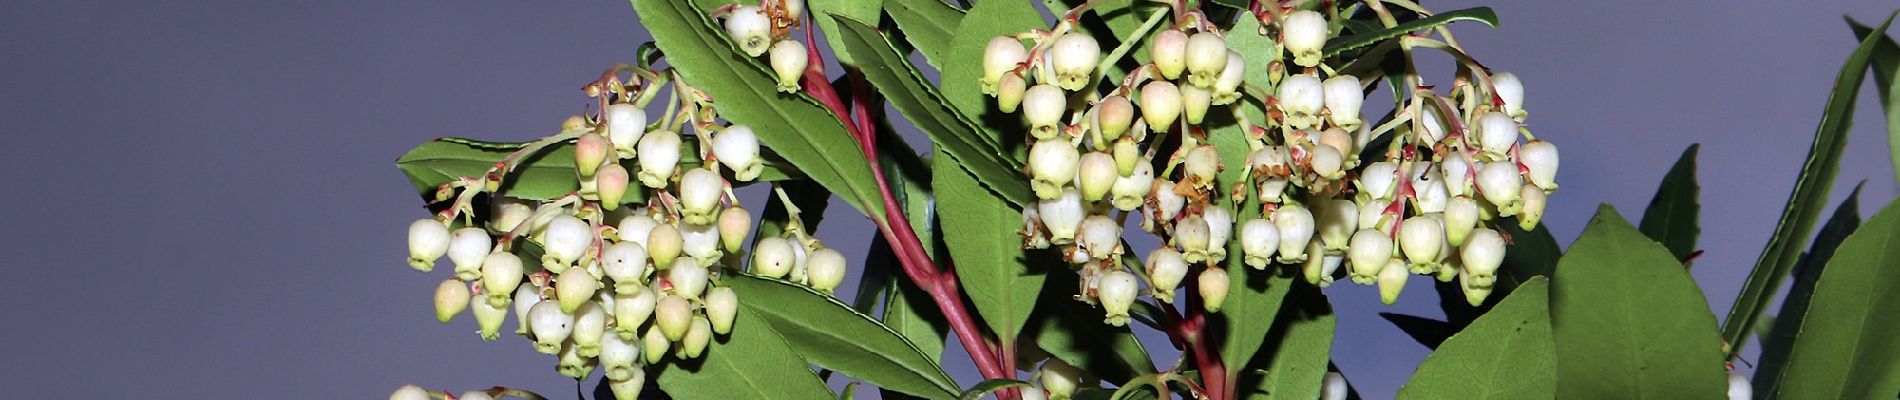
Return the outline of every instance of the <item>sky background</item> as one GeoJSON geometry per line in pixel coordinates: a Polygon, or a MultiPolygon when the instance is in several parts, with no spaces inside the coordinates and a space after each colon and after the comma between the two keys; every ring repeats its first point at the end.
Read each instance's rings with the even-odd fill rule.
{"type": "MultiPolygon", "coordinates": [[[[405,226],[426,213],[392,161],[410,147],[440,135],[523,141],[554,131],[560,120],[589,104],[577,89],[647,40],[627,2],[611,0],[479,1],[166,2],[21,0],[0,11],[0,161],[0,226],[9,232],[0,245],[11,289],[0,290],[0,386],[16,398],[380,398],[404,382],[459,391],[500,384],[568,399],[573,386],[524,341],[482,342],[467,316],[442,326],[431,319],[430,294],[445,273],[416,274],[403,263],[405,226]]],[[[1546,221],[1567,245],[1602,201],[1637,219],[1661,176],[1686,145],[1701,142],[1702,245],[1708,252],[1692,271],[1718,317],[1724,315],[1778,215],[1811,140],[1827,91],[1854,42],[1840,16],[1875,23],[1899,3],[1871,1],[1739,2],[1605,1],[1581,2],[1494,2],[1502,26],[1457,25],[1457,36],[1472,53],[1492,67],[1515,72],[1527,83],[1531,125],[1539,137],[1559,143],[1566,161],[1546,221]]],[[[1428,353],[1375,315],[1383,310],[1439,317],[1430,286],[1417,279],[1396,307],[1380,306],[1374,289],[1343,284],[1328,290],[1341,317],[1333,358],[1368,398],[1389,398],[1428,353]]],[[[1896,195],[1878,100],[1865,88],[1831,204],[1864,179],[1863,214],[1876,210],[1896,195]]],[[[830,245],[856,249],[870,240],[869,223],[846,206],[832,207],[822,236],[830,245]]],[[[964,354],[952,349],[950,369],[967,385],[977,381],[964,354]]],[[[1469,0],[1432,2],[1441,11],[1477,5],[1469,0]]],[[[1149,345],[1164,364],[1173,356],[1164,342],[1149,345]]]]}

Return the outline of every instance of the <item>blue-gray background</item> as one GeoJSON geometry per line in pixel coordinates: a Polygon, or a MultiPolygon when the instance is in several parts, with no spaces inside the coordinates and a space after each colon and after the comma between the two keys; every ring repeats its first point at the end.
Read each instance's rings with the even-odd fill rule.
{"type": "MultiPolygon", "coordinates": [[[[165,2],[20,0],[0,12],[0,178],[0,247],[7,283],[0,296],[0,387],[12,398],[379,398],[403,382],[459,391],[499,383],[566,397],[573,387],[518,338],[498,344],[480,342],[466,316],[447,326],[431,321],[429,293],[442,276],[414,273],[402,264],[404,226],[424,212],[391,161],[411,146],[440,135],[521,140],[546,132],[588,103],[576,89],[611,63],[627,61],[645,37],[627,3],[612,0],[480,1],[165,2]]],[[[1567,244],[1601,201],[1636,219],[1662,173],[1685,145],[1702,142],[1703,258],[1693,272],[1717,314],[1724,313],[1772,226],[1810,141],[1826,93],[1853,42],[1841,15],[1877,22],[1895,2],[1829,0],[1804,2],[1496,2],[1503,26],[1459,25],[1462,44],[1491,66],[1517,72],[1528,83],[1533,129],[1564,148],[1563,185],[1546,220],[1567,244]]],[[[1387,310],[1438,316],[1431,290],[1416,282],[1397,307],[1380,306],[1372,289],[1347,285],[1329,290],[1341,314],[1334,358],[1369,398],[1389,398],[1427,352],[1374,315],[1387,310]]],[[[1834,200],[1861,179],[1868,181],[1863,212],[1872,212],[1896,194],[1876,97],[1864,89],[1834,200]]],[[[824,237],[836,246],[869,241],[868,223],[845,207],[833,207],[824,237]]],[[[965,356],[946,356],[965,385],[975,381],[965,356]]],[[[1164,342],[1154,342],[1157,357],[1172,357],[1164,342]]],[[[1447,10],[1473,4],[1447,1],[1434,6],[1447,10]]]]}

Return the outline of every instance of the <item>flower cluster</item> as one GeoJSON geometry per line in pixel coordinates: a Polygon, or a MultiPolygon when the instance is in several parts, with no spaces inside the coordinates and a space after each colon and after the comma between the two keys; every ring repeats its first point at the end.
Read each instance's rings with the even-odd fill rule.
{"type": "Polygon", "coordinates": [[[805,45],[790,37],[788,31],[799,24],[804,12],[804,0],[766,0],[757,5],[735,3],[722,7],[715,14],[724,14],[724,29],[740,50],[752,57],[766,56],[776,75],[778,90],[782,92],[795,92],[800,88],[799,81],[804,75],[810,61],[810,53],[805,45]]]}
{"type": "Polygon", "coordinates": [[[980,86],[1002,112],[1019,113],[1028,124],[1026,169],[1037,202],[1024,209],[1025,248],[1057,248],[1082,275],[1082,300],[1101,303],[1109,324],[1123,325],[1144,280],[1153,299],[1170,304],[1184,281],[1196,292],[1205,311],[1218,311],[1231,283],[1223,264],[1235,248],[1234,260],[1261,271],[1275,264],[1295,265],[1313,284],[1329,285],[1343,267],[1353,283],[1379,284],[1384,301],[1393,303],[1409,274],[1431,274],[1442,280],[1459,278],[1470,302],[1480,302],[1490,292],[1508,240],[1495,227],[1499,217],[1513,217],[1526,230],[1538,224],[1559,163],[1554,145],[1537,139],[1524,142],[1523,84],[1512,74],[1467,70],[1448,96],[1422,85],[1375,127],[1361,117],[1369,82],[1329,66],[1321,50],[1334,31],[1322,13],[1298,10],[1261,16],[1260,32],[1222,32],[1194,11],[1144,40],[1149,62],[1127,72],[1121,83],[1098,89],[1098,81],[1117,60],[1105,59],[1097,42],[1066,19],[1051,29],[993,38],[987,43],[980,86]],[[1145,266],[1124,266],[1123,225],[1130,216],[1167,244],[1146,253],[1145,266]],[[1230,49],[1228,35],[1267,35],[1276,45],[1265,49],[1230,49]],[[1247,143],[1217,147],[1207,132],[1236,125],[1247,143]],[[1268,53],[1268,65],[1247,65],[1241,51],[1268,53]],[[1232,122],[1209,117],[1211,107],[1231,112],[1232,122]],[[1222,150],[1245,154],[1244,160],[1222,160],[1222,150]]]}
{"type": "Polygon", "coordinates": [[[635,68],[635,85],[621,85],[613,70],[588,93],[612,95],[596,118],[570,117],[561,133],[535,142],[502,160],[486,177],[468,177],[443,185],[437,200],[455,202],[436,217],[416,220],[408,228],[409,264],[419,271],[430,272],[442,257],[453,265],[453,276],[439,284],[434,297],[438,320],[445,323],[466,310],[473,312],[482,338],[494,341],[511,310],[518,324],[515,333],[530,339],[537,351],[558,357],[559,373],[579,380],[601,367],[618,398],[634,398],[645,380],[644,368],[672,357],[683,359],[701,357],[714,336],[730,333],[739,305],[738,294],[721,284],[721,275],[746,265],[745,245],[752,239],[751,271],[767,277],[784,278],[830,292],[844,279],[845,257],[805,234],[794,213],[782,235],[753,238],[754,215],[735,198],[731,183],[756,180],[765,171],[758,138],[749,126],[721,123],[709,100],[682,82],[673,82],[677,114],[651,125],[643,103],[659,75],[635,68]],[[571,140],[578,191],[542,203],[508,197],[498,192],[502,178],[529,154],[571,140]],[[486,192],[490,211],[477,215],[473,199],[486,192]],[[689,126],[695,134],[689,139],[678,133],[689,126]]]}

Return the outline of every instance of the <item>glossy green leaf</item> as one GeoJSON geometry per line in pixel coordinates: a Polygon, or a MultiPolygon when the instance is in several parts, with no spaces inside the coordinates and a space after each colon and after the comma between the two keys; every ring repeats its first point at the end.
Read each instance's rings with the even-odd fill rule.
{"type": "Polygon", "coordinates": [[[651,34],[674,70],[717,102],[722,117],[736,123],[753,126],[764,146],[773,149],[809,177],[835,192],[840,197],[875,220],[883,220],[885,213],[866,159],[850,134],[836,117],[808,96],[778,93],[773,75],[758,60],[739,52],[719,26],[706,17],[706,12],[685,0],[639,0],[632,3],[644,26],[651,34]]]}
{"type": "Polygon", "coordinates": [[[807,0],[809,11],[826,39],[838,62],[842,65],[863,67],[857,62],[861,57],[856,49],[846,45],[837,20],[829,16],[834,15],[844,16],[859,21],[878,21],[883,13],[883,0],[807,0]]]}
{"type": "Polygon", "coordinates": [[[828,400],[836,397],[798,355],[788,349],[788,343],[753,309],[741,306],[731,334],[716,337],[701,358],[689,360],[669,359],[661,364],[661,371],[656,379],[659,387],[674,399],[690,400],[766,399],[809,400],[828,400]]]}
{"type": "MultiPolygon", "coordinates": [[[[1265,67],[1278,60],[1277,55],[1282,54],[1275,38],[1260,34],[1260,25],[1256,18],[1245,16],[1238,18],[1232,28],[1226,32],[1225,41],[1229,48],[1239,52],[1248,67],[1243,72],[1243,93],[1250,103],[1264,104],[1264,99],[1257,98],[1257,93],[1248,87],[1269,91],[1274,86],[1270,79],[1272,73],[1265,67]]],[[[1248,119],[1263,123],[1267,120],[1264,111],[1267,107],[1251,106],[1243,106],[1242,110],[1248,119]]]]}
{"type": "Polygon", "coordinates": [[[1003,114],[993,106],[993,99],[981,92],[982,64],[973,60],[981,60],[989,40],[1000,35],[1014,35],[1034,29],[1043,29],[1048,27],[1032,3],[1025,1],[984,1],[971,8],[955,30],[948,53],[952,62],[942,68],[939,85],[947,102],[971,120],[984,121],[986,142],[999,144],[1012,143],[1021,135],[1019,130],[1012,131],[998,130],[1003,127],[1014,129],[1021,126],[1020,117],[1003,114]]]}
{"type": "Polygon", "coordinates": [[[1399,399],[1546,399],[1556,397],[1556,369],[1549,308],[1547,280],[1540,277],[1525,283],[1488,313],[1480,317],[1463,331],[1448,339],[1421,364],[1408,383],[1400,388],[1399,399]]]}
{"type": "Polygon", "coordinates": [[[1335,335],[1336,319],[1327,297],[1316,287],[1302,281],[1294,284],[1299,286],[1286,296],[1289,301],[1276,318],[1264,350],[1255,356],[1248,365],[1250,369],[1266,370],[1265,376],[1241,374],[1237,383],[1238,394],[1244,398],[1264,395],[1276,399],[1311,399],[1320,397],[1335,335]]]}
{"type": "Polygon", "coordinates": [[[1679,260],[1686,260],[1695,251],[1699,234],[1699,186],[1696,180],[1696,155],[1700,144],[1692,144],[1682,154],[1663,179],[1659,189],[1651,200],[1643,216],[1640,226],[1642,232],[1665,246],[1679,260]]]}
{"type": "Polygon", "coordinates": [[[788,345],[812,363],[885,388],[928,398],[954,398],[959,392],[954,381],[917,348],[895,332],[868,316],[860,313],[833,297],[787,282],[741,274],[727,274],[722,281],[732,287],[740,299],[741,308],[756,313],[785,338],[788,345]]]}
{"type": "MultiPolygon", "coordinates": [[[[1211,315],[1212,327],[1223,365],[1245,365],[1262,346],[1263,340],[1273,326],[1289,290],[1299,278],[1294,278],[1294,267],[1280,265],[1270,266],[1265,272],[1253,270],[1242,262],[1243,254],[1237,236],[1229,242],[1228,258],[1223,264],[1233,281],[1221,312],[1211,315]]],[[[1229,114],[1210,113],[1206,122],[1210,126],[1208,140],[1217,150],[1222,160],[1245,160],[1250,151],[1245,135],[1229,114]]],[[[1216,205],[1234,208],[1235,222],[1261,217],[1258,198],[1251,196],[1237,208],[1227,193],[1233,184],[1244,179],[1242,168],[1225,168],[1216,178],[1216,205]]],[[[1241,369],[1233,368],[1228,371],[1228,381],[1234,381],[1241,369]]]]}
{"type": "MultiPolygon", "coordinates": [[[[1826,199],[1839,169],[1839,161],[1844,151],[1858,92],[1877,40],[1863,40],[1840,70],[1830,94],[1812,145],[1775,230],[1746,281],[1723,324],[1722,339],[1739,349],[1760,315],[1764,312],[1782,281],[1788,274],[1826,204],[1826,199]]],[[[1892,19],[1890,15],[1888,20],[1871,32],[1870,38],[1883,37],[1892,19]]],[[[1739,355],[1740,351],[1730,350],[1730,360],[1739,355]]]]}
{"type": "MultiPolygon", "coordinates": [[[[1895,79],[1896,75],[1900,75],[1900,45],[1889,37],[1883,35],[1876,40],[1875,47],[1871,54],[1871,67],[1888,124],[1890,156],[1897,177],[1900,177],[1900,82],[1895,79]]],[[[1847,22],[1856,36],[1856,40],[1866,40],[1873,29],[1848,18],[1847,22]]]]}
{"type": "MultiPolygon", "coordinates": [[[[485,174],[498,162],[529,143],[493,142],[450,137],[445,137],[423,143],[399,158],[396,163],[425,201],[432,200],[439,185],[465,177],[479,177],[485,174]]],[[[572,143],[560,143],[543,148],[535,155],[527,157],[511,174],[505,177],[499,193],[510,197],[540,201],[551,200],[577,191],[579,187],[574,168],[572,143]]],[[[786,173],[791,169],[774,155],[766,155],[765,168],[756,181],[775,181],[793,178],[786,173]]],[[[645,190],[633,184],[626,194],[625,203],[645,201],[645,190]]],[[[683,154],[697,151],[696,143],[689,140],[683,154]]],[[[699,164],[697,159],[682,160],[682,166],[690,168],[699,164]]]]}
{"type": "Polygon", "coordinates": [[[1857,207],[1860,190],[1859,185],[1837,208],[1828,221],[1824,223],[1811,248],[1801,259],[1793,271],[1793,282],[1778,314],[1771,318],[1764,318],[1764,325],[1769,327],[1767,332],[1757,332],[1763,340],[1763,349],[1757,365],[1754,383],[1756,393],[1761,393],[1764,398],[1773,398],[1778,389],[1781,376],[1787,366],[1807,313],[1812,304],[1815,289],[1827,264],[1845,238],[1857,230],[1861,222],[1857,207]]]}
{"type": "Polygon", "coordinates": [[[1894,332],[1900,332],[1900,319],[1893,318],[1893,311],[1900,308],[1900,202],[1892,202],[1844,240],[1822,272],[1792,351],[1792,357],[1781,379],[1781,387],[1777,394],[1784,398],[1811,399],[1857,398],[1886,398],[1900,394],[1900,342],[1893,339],[1894,332]]]}
{"type": "Polygon", "coordinates": [[[996,378],[983,381],[965,391],[959,398],[961,400],[976,400],[997,391],[1010,388],[1028,388],[1033,387],[1031,383],[1019,380],[1003,378],[996,378]]]}
{"type": "Polygon", "coordinates": [[[929,63],[941,70],[950,61],[948,57],[956,30],[964,16],[964,11],[941,0],[886,0],[885,9],[905,35],[906,40],[923,54],[929,63]]]}
{"type": "Polygon", "coordinates": [[[1079,291],[1077,275],[1065,269],[1052,271],[1025,332],[1022,346],[1032,343],[1038,348],[1052,356],[1110,382],[1125,382],[1137,376],[1155,372],[1154,364],[1140,341],[1128,327],[1114,327],[1103,323],[1103,311],[1072,298],[1079,291]]]}
{"type": "Polygon", "coordinates": [[[882,318],[884,324],[908,340],[933,361],[940,363],[943,355],[949,329],[947,321],[924,290],[902,277],[893,277],[893,287],[887,291],[882,318]]]}
{"type": "Polygon", "coordinates": [[[994,196],[966,171],[959,168],[936,168],[934,174],[939,208],[956,211],[956,216],[941,219],[944,240],[955,263],[955,273],[985,322],[1002,343],[1013,344],[1035,306],[1045,275],[1041,267],[1032,268],[1019,238],[1015,233],[1023,221],[1020,212],[994,196]]]}
{"type": "Polygon", "coordinates": [[[859,69],[890,103],[930,137],[938,152],[945,155],[1004,199],[1019,206],[1032,197],[1028,185],[1018,172],[1022,166],[1000,156],[1002,148],[984,141],[985,134],[977,123],[956,112],[947,104],[934,86],[876,29],[859,21],[838,17],[840,29],[838,33],[846,47],[867,62],[859,69]]]}
{"type": "Polygon", "coordinates": [[[1401,23],[1394,27],[1368,33],[1337,37],[1329,41],[1323,49],[1323,54],[1329,57],[1345,51],[1367,46],[1413,32],[1434,28],[1454,22],[1467,20],[1480,22],[1493,27],[1498,26],[1498,18],[1489,7],[1477,7],[1440,13],[1425,18],[1401,23]]]}
{"type": "Polygon", "coordinates": [[[1551,283],[1551,316],[1557,360],[1557,398],[1653,398],[1672,399],[1723,398],[1727,377],[1713,317],[1699,288],[1684,268],[1660,245],[1644,236],[1606,203],[1561,260],[1551,283]]]}

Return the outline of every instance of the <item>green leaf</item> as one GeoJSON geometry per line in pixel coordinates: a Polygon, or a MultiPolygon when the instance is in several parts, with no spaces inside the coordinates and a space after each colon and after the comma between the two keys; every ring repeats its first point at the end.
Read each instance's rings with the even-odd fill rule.
{"type": "Polygon", "coordinates": [[[808,0],[809,11],[829,44],[839,64],[856,67],[862,67],[857,60],[862,57],[856,54],[857,50],[845,45],[844,38],[839,34],[840,30],[836,19],[828,16],[833,15],[844,16],[861,21],[877,21],[882,15],[882,0],[808,0]]]}
{"type": "Polygon", "coordinates": [[[1722,398],[1727,381],[1720,343],[1714,333],[1715,321],[1702,294],[1686,270],[1661,246],[1643,235],[1606,203],[1559,263],[1551,285],[1551,314],[1557,360],[1558,398],[1722,398]]]}
{"type": "MultiPolygon", "coordinates": [[[[1870,57],[1876,85],[1885,113],[1889,135],[1890,159],[1893,164],[1896,176],[1900,178],[1900,81],[1896,81],[1895,76],[1900,74],[1900,44],[1896,44],[1892,39],[1884,35],[1879,35],[1870,57]]],[[[1867,40],[1872,29],[1849,18],[1847,22],[1858,40],[1867,40]]]]}
{"type": "Polygon", "coordinates": [[[1893,311],[1900,308],[1900,200],[1889,204],[1844,241],[1822,272],[1792,351],[1792,357],[1782,377],[1780,394],[1788,398],[1817,399],[1850,398],[1887,398],[1900,393],[1900,341],[1893,340],[1894,332],[1900,332],[1900,320],[1892,317],[1893,311]]]}
{"type": "Polygon", "coordinates": [[[973,386],[959,397],[960,400],[974,400],[981,399],[983,396],[999,390],[1018,387],[1025,388],[1033,387],[1031,383],[1019,380],[1003,378],[996,378],[983,381],[973,386]]]}
{"type": "MultiPolygon", "coordinates": [[[[400,157],[396,163],[425,201],[433,199],[439,185],[465,177],[480,177],[510,154],[526,146],[527,142],[493,142],[451,137],[445,137],[423,143],[400,157]]],[[[572,193],[579,189],[574,167],[572,142],[564,142],[549,146],[528,157],[509,175],[505,177],[499,193],[512,197],[529,200],[546,201],[572,193]]],[[[777,181],[793,178],[787,172],[790,168],[774,154],[765,157],[765,169],[756,181],[777,181]]],[[[645,202],[645,189],[632,184],[623,203],[645,202]]],[[[696,141],[688,140],[682,154],[696,154],[696,141]]],[[[700,164],[697,158],[682,160],[682,167],[691,168],[700,164]]]]}
{"type": "MultiPolygon", "coordinates": [[[[1266,271],[1256,271],[1244,264],[1237,236],[1229,242],[1228,259],[1222,264],[1234,281],[1221,311],[1212,315],[1210,320],[1223,365],[1244,365],[1253,358],[1275,321],[1289,290],[1295,283],[1294,268],[1282,265],[1269,266],[1266,271]]],[[[1245,160],[1250,151],[1244,132],[1232,119],[1231,114],[1211,113],[1206,122],[1210,127],[1208,141],[1215,146],[1222,160],[1245,160]]],[[[1242,168],[1226,168],[1216,176],[1216,206],[1233,208],[1236,222],[1262,217],[1258,198],[1251,196],[1237,208],[1227,191],[1233,184],[1244,180],[1242,168]]],[[[1233,382],[1242,368],[1230,368],[1227,381],[1233,382]]]]}
{"type": "Polygon", "coordinates": [[[786,339],[791,348],[815,364],[885,388],[928,398],[954,398],[959,393],[953,380],[923,353],[901,336],[870,317],[855,311],[849,306],[828,295],[782,281],[741,274],[727,274],[722,280],[738,293],[742,308],[758,314],[786,339]]]}
{"type": "MultiPolygon", "coordinates": [[[[1264,99],[1255,98],[1253,91],[1245,88],[1250,87],[1268,91],[1275,86],[1270,79],[1272,73],[1265,67],[1278,60],[1277,55],[1282,54],[1275,38],[1260,34],[1258,19],[1243,15],[1226,34],[1225,39],[1227,46],[1240,54],[1246,65],[1254,67],[1243,70],[1243,93],[1253,102],[1264,103],[1264,99]]],[[[1263,122],[1267,120],[1264,113],[1265,107],[1243,106],[1242,110],[1250,120],[1263,122]]]]}
{"type": "Polygon", "coordinates": [[[1650,202],[1641,222],[1641,231],[1651,238],[1663,244],[1679,260],[1686,260],[1696,249],[1697,238],[1700,232],[1699,223],[1699,186],[1696,180],[1696,155],[1700,144],[1692,144],[1682,154],[1663,179],[1658,190],[1650,202]]]}
{"type": "Polygon", "coordinates": [[[1019,237],[1015,233],[1021,223],[1021,214],[983,188],[975,178],[961,168],[935,168],[934,181],[938,195],[938,208],[956,211],[955,217],[942,219],[943,237],[956,264],[954,272],[990,329],[1004,345],[1013,345],[1034,307],[1045,277],[1042,268],[1031,268],[1019,237]]]}
{"type": "Polygon", "coordinates": [[[886,0],[885,9],[905,35],[908,42],[922,53],[930,64],[941,70],[950,62],[948,58],[956,30],[964,15],[963,11],[941,0],[886,0]]]}
{"type": "Polygon", "coordinates": [[[997,144],[1010,143],[1021,131],[1020,117],[1004,114],[994,108],[992,99],[981,92],[982,64],[974,60],[981,60],[989,40],[1000,35],[1014,35],[1034,29],[1048,28],[1039,11],[1028,1],[983,1],[976,4],[959,23],[948,52],[951,62],[941,68],[939,85],[947,102],[969,119],[984,122],[986,141],[997,144]]]}
{"type": "Polygon", "coordinates": [[[836,117],[808,96],[777,93],[774,77],[758,60],[739,52],[720,27],[706,17],[706,12],[684,0],[640,0],[631,2],[669,64],[687,81],[714,99],[723,117],[734,123],[754,126],[763,145],[774,150],[810,177],[835,193],[874,220],[883,220],[885,213],[866,159],[850,134],[836,117]]]}
{"type": "Polygon", "coordinates": [[[1791,269],[1825,205],[1827,195],[1839,170],[1839,161],[1844,151],[1856,101],[1856,96],[1877,41],[1871,39],[1883,36],[1893,17],[1871,32],[1870,40],[1864,40],[1848,58],[1837,77],[1815,135],[1814,141],[1774,232],[1755,265],[1724,322],[1721,338],[1735,347],[1728,352],[1731,360],[1737,356],[1756,319],[1764,312],[1782,281],[1791,269]]]}
{"type": "Polygon", "coordinates": [[[1754,384],[1756,393],[1762,393],[1764,398],[1772,398],[1778,390],[1782,371],[1786,368],[1807,313],[1811,306],[1815,289],[1827,263],[1832,257],[1844,239],[1857,230],[1861,222],[1857,207],[1860,185],[1837,207],[1835,212],[1822,227],[1811,249],[1801,259],[1793,271],[1794,280],[1777,317],[1764,318],[1764,325],[1770,326],[1765,333],[1757,331],[1763,339],[1763,348],[1756,371],[1754,384]]]}
{"type": "Polygon", "coordinates": [[[670,359],[663,363],[657,379],[659,387],[675,400],[773,399],[826,400],[836,398],[833,394],[802,359],[788,349],[788,343],[774,331],[756,311],[748,307],[741,307],[731,334],[716,338],[701,358],[690,360],[670,359]]]}
{"type": "Polygon", "coordinates": [[[1478,318],[1474,323],[1439,346],[1419,367],[1409,382],[1400,389],[1399,399],[1548,399],[1556,396],[1556,369],[1549,309],[1547,279],[1535,278],[1520,287],[1490,312],[1478,318]]]}
{"type": "Polygon", "coordinates": [[[1323,55],[1329,57],[1345,51],[1368,46],[1413,32],[1434,28],[1454,22],[1465,20],[1476,21],[1495,28],[1499,23],[1496,14],[1488,7],[1472,8],[1440,13],[1421,19],[1401,23],[1391,28],[1368,33],[1337,37],[1329,41],[1323,49],[1323,55]]]}
{"type": "Polygon", "coordinates": [[[1023,344],[1032,343],[1051,356],[1110,382],[1125,382],[1140,375],[1154,373],[1156,368],[1139,339],[1126,327],[1114,327],[1103,323],[1103,311],[1074,299],[1074,294],[1079,293],[1078,276],[1065,268],[1052,271],[1024,334],[1023,344]]]}
{"type": "Polygon", "coordinates": [[[893,287],[887,292],[882,320],[886,326],[903,336],[933,361],[940,363],[949,330],[948,324],[926,292],[904,278],[892,276],[893,287]]]}
{"type": "Polygon", "coordinates": [[[1241,375],[1237,388],[1242,397],[1262,395],[1280,399],[1303,399],[1320,398],[1324,377],[1327,373],[1337,320],[1326,296],[1318,288],[1303,282],[1294,283],[1300,286],[1287,295],[1289,301],[1280,312],[1268,337],[1267,351],[1255,356],[1248,365],[1250,369],[1260,369],[1268,372],[1263,376],[1241,375]]]}
{"type": "Polygon", "coordinates": [[[841,31],[836,34],[850,50],[866,61],[860,70],[868,81],[920,130],[929,136],[939,153],[947,155],[986,186],[1013,204],[1021,205],[1031,197],[1029,187],[1018,172],[1022,166],[1000,157],[1002,151],[999,146],[984,141],[985,134],[977,123],[954,111],[937,91],[906,58],[875,28],[858,21],[834,15],[838,20],[841,31]]]}

